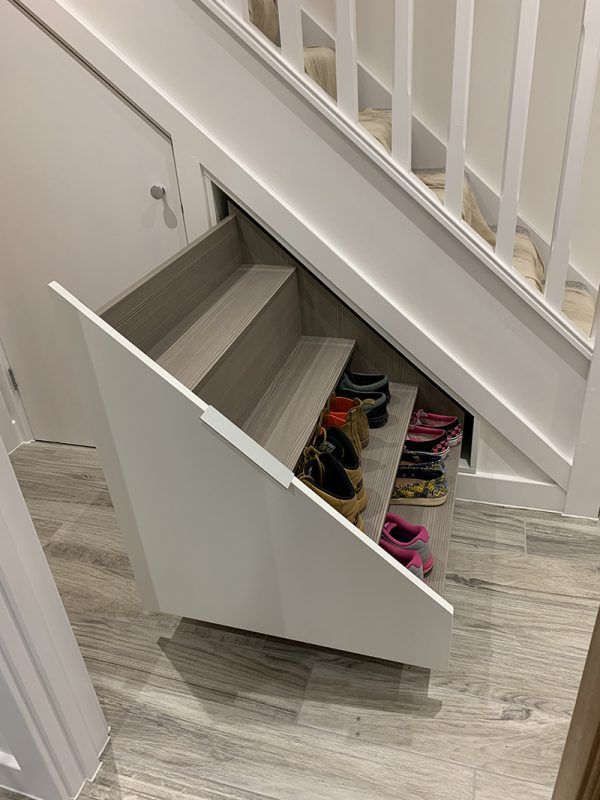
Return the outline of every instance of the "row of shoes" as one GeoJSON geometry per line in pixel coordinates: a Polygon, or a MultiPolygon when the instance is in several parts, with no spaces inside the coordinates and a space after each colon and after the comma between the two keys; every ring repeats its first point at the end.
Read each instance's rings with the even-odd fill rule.
{"type": "MultiPolygon", "coordinates": [[[[423,505],[441,505],[448,499],[448,486],[445,461],[450,452],[450,448],[458,445],[462,440],[462,428],[457,417],[438,414],[421,409],[413,413],[403,449],[390,502],[392,504],[423,505]]],[[[378,544],[417,578],[422,579],[432,571],[434,564],[429,533],[425,526],[413,524],[393,513],[387,513],[378,544]]]]}
{"type": "Polygon", "coordinates": [[[395,504],[402,504],[434,506],[444,504],[448,498],[448,482],[444,461],[448,457],[451,447],[457,446],[462,440],[462,428],[456,416],[441,415],[421,409],[415,412],[411,420],[398,469],[390,503],[395,504]]]}
{"type": "Polygon", "coordinates": [[[412,524],[396,514],[388,513],[385,518],[379,541],[380,547],[388,553],[418,578],[422,579],[432,571],[434,560],[430,544],[430,535],[425,526],[412,524]]]}
{"type": "Polygon", "coordinates": [[[388,420],[387,406],[391,397],[388,378],[381,374],[369,374],[346,371],[335,393],[329,399],[326,406],[321,412],[319,422],[309,445],[304,451],[297,468],[298,478],[362,531],[364,527],[362,514],[367,506],[368,500],[360,464],[363,449],[369,445],[369,429],[384,426],[388,420]]]}

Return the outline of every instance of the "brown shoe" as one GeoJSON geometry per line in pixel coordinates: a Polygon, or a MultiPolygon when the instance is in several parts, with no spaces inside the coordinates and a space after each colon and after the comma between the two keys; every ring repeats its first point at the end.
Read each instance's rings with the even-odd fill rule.
{"type": "Polygon", "coordinates": [[[364,485],[362,471],[360,467],[360,461],[353,443],[346,433],[340,428],[332,427],[328,428],[322,427],[315,436],[312,443],[320,452],[328,452],[338,459],[344,468],[354,487],[356,493],[360,514],[364,511],[367,505],[367,495],[364,485]]]}
{"type": "Polygon", "coordinates": [[[343,430],[354,440],[354,428],[358,436],[361,445],[361,449],[369,445],[369,426],[367,416],[363,407],[373,402],[369,400],[362,401],[357,398],[346,398],[333,395],[328,399],[327,410],[332,416],[332,425],[336,427],[342,427],[347,423],[351,424],[343,430]],[[337,419],[338,425],[334,424],[337,419]],[[351,434],[347,428],[352,431],[352,436],[351,434]]]}
{"type": "Polygon", "coordinates": [[[347,519],[361,530],[365,529],[359,510],[358,501],[354,487],[343,466],[332,454],[325,452],[320,452],[312,446],[305,449],[303,469],[298,478],[347,519]]]}

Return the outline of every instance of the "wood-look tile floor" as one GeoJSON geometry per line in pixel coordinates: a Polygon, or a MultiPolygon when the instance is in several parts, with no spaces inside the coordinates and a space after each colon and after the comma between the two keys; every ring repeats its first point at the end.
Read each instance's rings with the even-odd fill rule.
{"type": "Polygon", "coordinates": [[[414,798],[424,800],[549,800],[600,599],[600,531],[597,524],[565,521],[556,515],[457,502],[445,594],[456,610],[450,670],[445,673],[386,663],[143,611],[94,450],[37,443],[20,448],[11,458],[53,573],[113,733],[97,780],[84,789],[81,800],[266,800],[350,800],[414,798]]]}

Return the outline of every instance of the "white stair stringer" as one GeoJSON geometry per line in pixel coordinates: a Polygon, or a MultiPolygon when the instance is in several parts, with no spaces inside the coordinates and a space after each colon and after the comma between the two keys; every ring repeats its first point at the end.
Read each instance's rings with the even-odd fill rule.
{"type": "MultiPolygon", "coordinates": [[[[110,14],[79,0],[71,0],[82,18],[78,20],[53,0],[28,0],[25,4],[42,17],[47,9],[53,25],[90,63],[101,62],[101,72],[173,136],[176,151],[205,168],[206,172],[382,334],[479,417],[486,420],[558,485],[567,487],[591,355],[589,349],[550,320],[481,261],[484,255],[441,220],[438,205],[427,206],[428,190],[418,181],[391,175],[380,147],[368,154],[349,134],[344,134],[277,69],[273,45],[258,53],[258,35],[241,25],[233,32],[218,14],[219,5],[211,0],[156,4],[145,23],[162,34],[161,62],[157,64],[153,42],[138,25],[124,25],[130,12],[124,4],[112,7],[110,14]],[[214,65],[219,64],[218,92],[215,86],[214,65]]],[[[188,192],[188,177],[181,185],[188,192]]]]}
{"type": "Polygon", "coordinates": [[[71,342],[75,366],[119,522],[145,608],[352,652],[440,670],[448,667],[453,608],[320,499],[268,453],[172,377],[56,283],[51,285],[52,295],[71,342]]]}

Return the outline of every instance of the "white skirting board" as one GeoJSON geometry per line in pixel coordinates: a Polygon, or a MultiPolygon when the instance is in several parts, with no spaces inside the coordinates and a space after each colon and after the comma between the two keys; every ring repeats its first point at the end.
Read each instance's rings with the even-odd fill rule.
{"type": "Polygon", "coordinates": [[[295,478],[288,479],[279,463],[230,423],[222,423],[216,413],[57,284],[51,284],[59,316],[68,327],[76,366],[97,445],[141,596],[147,608],[389,660],[442,670],[448,666],[453,610],[445,600],[412,575],[295,478]]]}
{"type": "Polygon", "coordinates": [[[518,477],[483,473],[476,473],[459,473],[457,481],[457,488],[456,495],[457,499],[498,505],[540,510],[563,512],[565,500],[565,491],[556,484],[518,477]]]}

